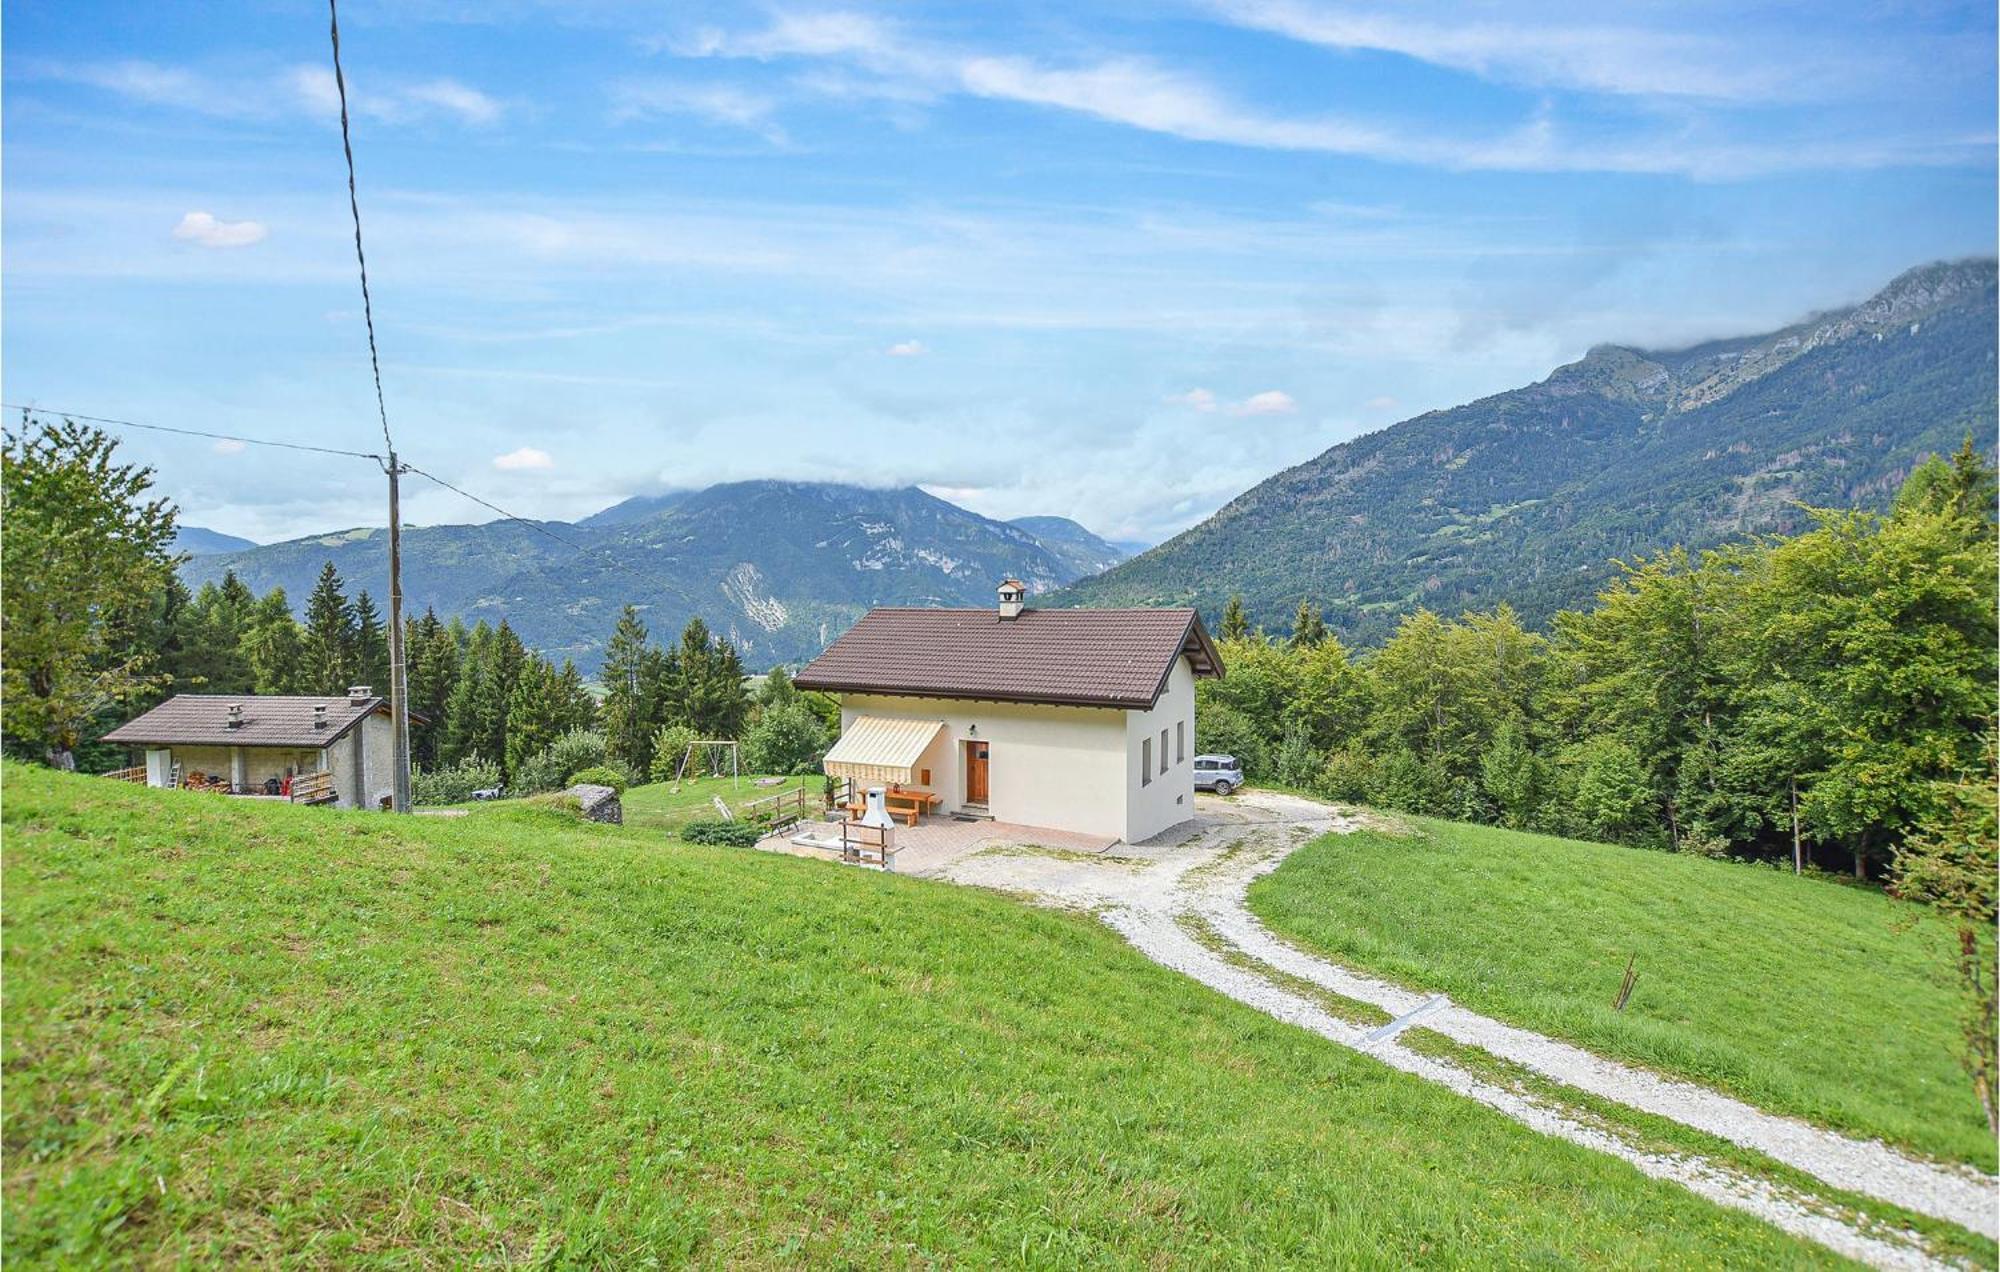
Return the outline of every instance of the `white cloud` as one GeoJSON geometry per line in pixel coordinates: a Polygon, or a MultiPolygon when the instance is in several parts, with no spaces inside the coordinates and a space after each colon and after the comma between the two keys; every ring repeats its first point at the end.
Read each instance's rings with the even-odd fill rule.
{"type": "Polygon", "coordinates": [[[246,442],[232,439],[217,439],[212,446],[213,453],[220,455],[233,455],[243,452],[246,448],[246,442]]]}
{"type": "Polygon", "coordinates": [[[554,468],[554,461],[546,451],[530,446],[523,446],[513,451],[496,456],[491,461],[493,468],[505,471],[546,470],[554,468]]]}
{"type": "Polygon", "coordinates": [[[1379,395],[1368,399],[1363,404],[1364,409],[1373,411],[1393,409],[1399,405],[1398,399],[1392,396],[1384,395],[1379,395]]]}
{"type": "Polygon", "coordinates": [[[1279,390],[1267,390],[1252,395],[1228,408],[1230,414],[1242,416],[1254,416],[1295,413],[1297,409],[1297,402],[1288,394],[1279,390]]]}
{"type": "Polygon", "coordinates": [[[499,121],[503,111],[501,103],[485,93],[448,78],[441,78],[403,88],[399,95],[402,100],[414,106],[435,108],[469,125],[482,127],[499,121]]]}
{"type": "Polygon", "coordinates": [[[175,239],[210,248],[235,248],[253,245],[264,240],[268,235],[267,226],[253,220],[223,221],[206,211],[190,211],[184,215],[172,232],[175,239]]]}
{"type": "MultiPolygon", "coordinates": [[[[330,67],[308,64],[221,79],[190,68],[131,60],[105,63],[29,63],[19,72],[24,79],[48,79],[93,86],[136,101],[188,110],[223,118],[261,119],[301,112],[323,120],[337,117],[340,95],[330,67]]],[[[502,101],[449,77],[385,85],[373,84],[370,92],[360,92],[352,76],[346,82],[351,113],[386,123],[409,123],[444,116],[471,127],[497,123],[506,111],[502,101]]]]}
{"type": "Polygon", "coordinates": [[[919,341],[915,340],[906,340],[891,345],[885,351],[889,356],[898,357],[910,357],[923,356],[929,352],[928,348],[919,341]]]}
{"type": "Polygon", "coordinates": [[[1223,403],[1212,390],[1200,387],[1166,397],[1166,402],[1184,406],[1196,411],[1207,413],[1219,410],[1238,416],[1251,416],[1292,413],[1298,408],[1295,400],[1288,394],[1279,390],[1268,390],[1254,394],[1237,402],[1223,403]]]}
{"type": "Polygon", "coordinates": [[[1489,78],[1537,86],[1621,94],[1683,96],[1729,100],[1760,100],[1788,94],[1789,85],[1810,62],[1793,43],[1789,59],[1764,56],[1733,27],[1728,38],[1630,25],[1580,24],[1571,16],[1549,21],[1512,13],[1506,21],[1471,21],[1463,11],[1425,15],[1420,4],[1386,10],[1306,0],[1219,0],[1219,14],[1240,25],[1331,48],[1389,52],[1489,78]]]}
{"type": "Polygon", "coordinates": [[[778,104],[773,98],[726,85],[710,85],[663,81],[623,83],[613,91],[612,122],[645,119],[664,114],[686,115],[714,124],[750,131],[776,146],[786,143],[786,135],[772,118],[778,104]]]}
{"type": "MultiPolygon", "coordinates": [[[[1139,58],[1117,58],[1073,66],[1051,66],[1023,56],[996,56],[920,42],[869,16],[832,13],[779,16],[764,30],[736,35],[712,30],[676,50],[684,55],[770,59],[785,57],[841,60],[905,92],[951,93],[1044,106],[1184,139],[1262,149],[1347,155],[1455,170],[1635,172],[1719,178],[1808,170],[1873,168],[1896,164],[1963,164],[1990,153],[1991,137],[1977,132],[1936,131],[1868,137],[1742,139],[1741,131],[1722,126],[1700,130],[1686,121],[1647,120],[1621,135],[1575,135],[1558,126],[1546,103],[1527,117],[1476,133],[1452,135],[1433,126],[1367,119],[1331,112],[1295,116],[1269,113],[1230,97],[1196,75],[1139,58]]],[[[1687,78],[1687,94],[1751,95],[1758,66],[1749,58],[1740,85],[1712,73],[1706,80],[1687,78]]],[[[1375,43],[1442,49],[1450,43],[1450,23],[1431,36],[1372,34],[1375,43]]],[[[1578,51],[1551,64],[1576,78],[1607,53],[1584,38],[1578,51]]],[[[1246,4],[1245,12],[1273,28],[1282,18],[1308,30],[1302,10],[1246,4]]],[[[1355,24],[1321,33],[1359,40],[1372,29],[1355,24]]],[[[1483,48],[1503,45],[1504,34],[1484,36],[1483,48]]],[[[1598,76],[1608,85],[1622,80],[1607,70],[1598,76]]],[[[1472,60],[1477,50],[1468,45],[1458,56],[1472,60]]],[[[1635,76],[1647,64],[1642,56],[1633,62],[1635,76]]],[[[1702,58],[1690,54],[1686,63],[1698,69],[1702,58]]]]}

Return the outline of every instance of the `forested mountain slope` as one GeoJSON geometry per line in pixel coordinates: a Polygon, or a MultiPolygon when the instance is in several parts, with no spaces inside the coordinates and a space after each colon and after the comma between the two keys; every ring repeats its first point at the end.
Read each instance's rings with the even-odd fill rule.
{"type": "Polygon", "coordinates": [[[1584,602],[1613,574],[1613,561],[1678,545],[1709,546],[1743,534],[1797,530],[1805,521],[1798,503],[1882,508],[1922,455],[1953,450],[1968,432],[1990,447],[1995,429],[1995,264],[1984,260],[1928,265],[1901,276],[1870,301],[1771,333],[1665,352],[1602,345],[1534,385],[1418,417],[1341,445],[1255,486],[1199,525],[1127,563],[1066,589],[1056,600],[1071,604],[1197,604],[1212,616],[1236,592],[1253,623],[1284,630],[1301,598],[1324,606],[1328,622],[1352,643],[1379,641],[1402,615],[1422,606],[1449,613],[1511,601],[1531,622],[1584,602]]]}
{"type": "MultiPolygon", "coordinates": [[[[511,522],[407,528],[403,536],[405,602],[415,613],[432,606],[443,616],[509,621],[529,647],[593,670],[623,604],[637,604],[652,630],[670,635],[695,615],[736,644],[752,667],[811,657],[873,605],[980,605],[992,603],[995,583],[1013,574],[1041,593],[1080,577],[1073,534],[1056,550],[1019,526],[985,518],[912,487],[882,490],[824,483],[751,481],[624,503],[577,524],[511,522]]],[[[181,570],[193,588],[233,571],[256,592],[282,585],[294,606],[302,604],[324,562],[332,561],[353,590],[366,589],[386,603],[386,529],[363,528],[192,559],[181,570]]]]}

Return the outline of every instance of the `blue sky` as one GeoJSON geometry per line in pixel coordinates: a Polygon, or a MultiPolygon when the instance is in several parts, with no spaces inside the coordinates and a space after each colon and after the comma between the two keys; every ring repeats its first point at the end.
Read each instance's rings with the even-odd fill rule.
{"type": "MultiPolygon", "coordinates": [[[[1911,264],[1994,249],[1995,28],[1991,3],[1627,4],[1605,6],[1298,0],[1077,4],[720,5],[346,0],[343,39],[389,416],[412,460],[526,515],[575,518],[628,494],[763,475],[921,485],[988,515],[1063,514],[1113,537],[1158,540],[1262,478],[1361,432],[1533,380],[1600,341],[1661,345],[1766,328],[1865,295],[1911,264]]],[[[4,56],[4,389],[7,402],[367,449],[377,442],[321,4],[8,2],[4,56]]],[[[359,464],[138,434],[131,442],[193,522],[266,540],[382,520],[379,475],[359,464]]],[[[415,490],[405,509],[414,522],[481,521],[488,514],[441,490],[415,490]]]]}

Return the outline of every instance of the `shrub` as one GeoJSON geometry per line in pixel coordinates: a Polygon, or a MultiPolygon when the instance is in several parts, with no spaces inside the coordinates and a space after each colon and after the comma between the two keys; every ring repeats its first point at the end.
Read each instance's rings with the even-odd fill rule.
{"type": "Polygon", "coordinates": [[[515,772],[515,785],[523,794],[559,790],[568,783],[570,775],[586,768],[611,765],[604,735],[589,730],[573,730],[560,736],[546,748],[521,764],[515,772]]]}
{"type": "Polygon", "coordinates": [[[710,819],[693,821],[682,827],[681,836],[689,843],[747,847],[753,846],[763,837],[764,829],[753,823],[710,819]]]}
{"type": "Polygon", "coordinates": [[[1321,758],[1313,749],[1308,729],[1302,721],[1294,721],[1286,726],[1278,751],[1275,765],[1277,780],[1288,786],[1303,789],[1311,784],[1321,766],[1321,758]]]}
{"type": "Polygon", "coordinates": [[[1198,707],[1196,721],[1196,750],[1203,754],[1227,754],[1235,756],[1248,780],[1270,779],[1273,773],[1269,752],[1261,732],[1248,716],[1228,705],[1217,703],[1198,707]]]}
{"type": "Polygon", "coordinates": [[[411,797],[414,804],[432,806],[470,801],[473,791],[498,788],[503,784],[499,766],[471,756],[452,766],[432,771],[413,770],[411,780],[411,797]]]}
{"type": "Polygon", "coordinates": [[[622,796],[627,786],[627,776],[620,770],[607,765],[598,765],[584,768],[570,775],[565,785],[571,786],[586,784],[610,787],[622,796]]]}
{"type": "Polygon", "coordinates": [[[816,772],[829,744],[825,730],[812,710],[794,694],[793,698],[766,706],[744,740],[745,761],[752,772],[775,774],[807,774],[816,772]]]}
{"type": "Polygon", "coordinates": [[[1370,799],[1376,780],[1374,760],[1364,751],[1349,747],[1338,750],[1328,755],[1311,785],[1312,790],[1323,798],[1346,803],[1365,803],[1370,799]]]}
{"type": "Polygon", "coordinates": [[[653,755],[648,776],[653,782],[673,781],[687,750],[697,739],[697,735],[691,727],[681,724],[662,725],[656,732],[653,739],[653,755]]]}

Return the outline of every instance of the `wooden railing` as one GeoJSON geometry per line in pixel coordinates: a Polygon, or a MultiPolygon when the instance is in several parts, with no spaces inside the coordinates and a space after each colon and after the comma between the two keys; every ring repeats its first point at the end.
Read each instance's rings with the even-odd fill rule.
{"type": "Polygon", "coordinates": [[[148,779],[148,771],[144,765],[123,768],[106,772],[101,776],[114,780],[144,785],[148,779]]]}
{"type": "Polygon", "coordinates": [[[842,823],[841,860],[854,864],[876,865],[885,871],[893,872],[896,851],[894,826],[877,827],[845,819],[842,823]]]}
{"type": "Polygon", "coordinates": [[[334,786],[334,775],[330,770],[297,774],[293,779],[290,798],[293,803],[313,804],[331,802],[337,798],[334,786]]]}
{"type": "Polygon", "coordinates": [[[819,803],[803,786],[747,802],[738,810],[744,820],[768,824],[770,833],[776,833],[811,818],[819,803]]]}

